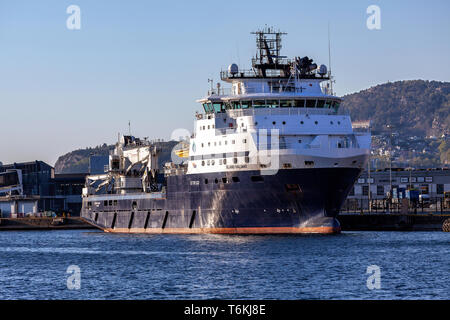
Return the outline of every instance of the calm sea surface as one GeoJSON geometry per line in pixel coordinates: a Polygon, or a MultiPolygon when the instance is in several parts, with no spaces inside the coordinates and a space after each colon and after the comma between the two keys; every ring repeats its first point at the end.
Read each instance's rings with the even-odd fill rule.
{"type": "Polygon", "coordinates": [[[450,299],[450,233],[436,232],[347,232],[333,236],[246,236],[212,235],[126,235],[110,234],[89,230],[0,232],[0,299],[450,299]],[[369,290],[367,286],[367,266],[376,265],[381,268],[381,289],[369,290]],[[67,280],[71,275],[67,270],[70,265],[78,265],[80,272],[80,290],[68,290],[67,280]]]}

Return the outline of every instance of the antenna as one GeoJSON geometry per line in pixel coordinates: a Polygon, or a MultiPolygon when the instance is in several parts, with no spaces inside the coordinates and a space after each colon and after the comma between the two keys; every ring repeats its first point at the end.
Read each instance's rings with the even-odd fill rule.
{"type": "Polygon", "coordinates": [[[330,23],[328,20],[328,44],[329,62],[329,81],[330,85],[331,95],[333,95],[333,82],[331,72],[332,68],[331,67],[331,48],[330,31],[330,23]]]}
{"type": "Polygon", "coordinates": [[[129,134],[131,137],[131,126],[130,119],[128,123],[129,129],[129,134]]]}
{"type": "Polygon", "coordinates": [[[208,83],[210,83],[211,89],[210,88],[210,93],[211,95],[214,94],[213,83],[213,79],[209,79],[208,77],[208,83]]]}

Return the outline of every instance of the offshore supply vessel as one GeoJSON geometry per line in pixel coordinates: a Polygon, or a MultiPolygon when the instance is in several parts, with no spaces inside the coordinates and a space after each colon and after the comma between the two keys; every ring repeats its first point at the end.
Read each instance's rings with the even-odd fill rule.
{"type": "Polygon", "coordinates": [[[231,85],[227,89],[212,84],[207,96],[197,101],[203,105],[204,113],[197,113],[194,132],[174,153],[183,161],[171,161],[158,168],[158,156],[160,149],[156,144],[130,136],[121,136],[109,158],[109,168],[105,174],[87,177],[83,195],[82,217],[91,224],[109,232],[132,233],[224,233],[228,234],[287,233],[339,233],[340,225],[336,218],[345,199],[367,163],[371,140],[369,128],[354,128],[349,115],[340,110],[341,99],[333,94],[331,73],[325,65],[319,66],[307,57],[288,59],[280,55],[282,33],[268,27],[256,32],[257,51],[250,70],[242,70],[234,63],[220,74],[222,81],[231,85]]]}

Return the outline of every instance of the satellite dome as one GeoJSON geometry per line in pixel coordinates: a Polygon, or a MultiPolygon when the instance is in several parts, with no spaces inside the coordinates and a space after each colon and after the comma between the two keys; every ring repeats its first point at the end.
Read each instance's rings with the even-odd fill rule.
{"type": "Polygon", "coordinates": [[[322,64],[323,65],[320,65],[318,72],[321,76],[323,76],[327,74],[327,68],[326,66],[322,64]]]}
{"type": "Polygon", "coordinates": [[[239,71],[237,64],[234,63],[230,65],[229,64],[228,71],[231,75],[236,75],[239,71]]]}

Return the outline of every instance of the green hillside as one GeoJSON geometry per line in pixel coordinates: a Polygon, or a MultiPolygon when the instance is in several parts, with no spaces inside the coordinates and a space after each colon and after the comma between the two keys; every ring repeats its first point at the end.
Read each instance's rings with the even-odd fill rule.
{"type": "Polygon", "coordinates": [[[350,111],[353,120],[364,120],[371,119],[375,135],[382,131],[386,131],[385,124],[392,124],[399,134],[407,136],[432,136],[441,137],[443,133],[449,135],[450,121],[450,82],[444,82],[415,80],[410,81],[401,81],[379,85],[356,93],[344,96],[343,108],[350,111]]]}

